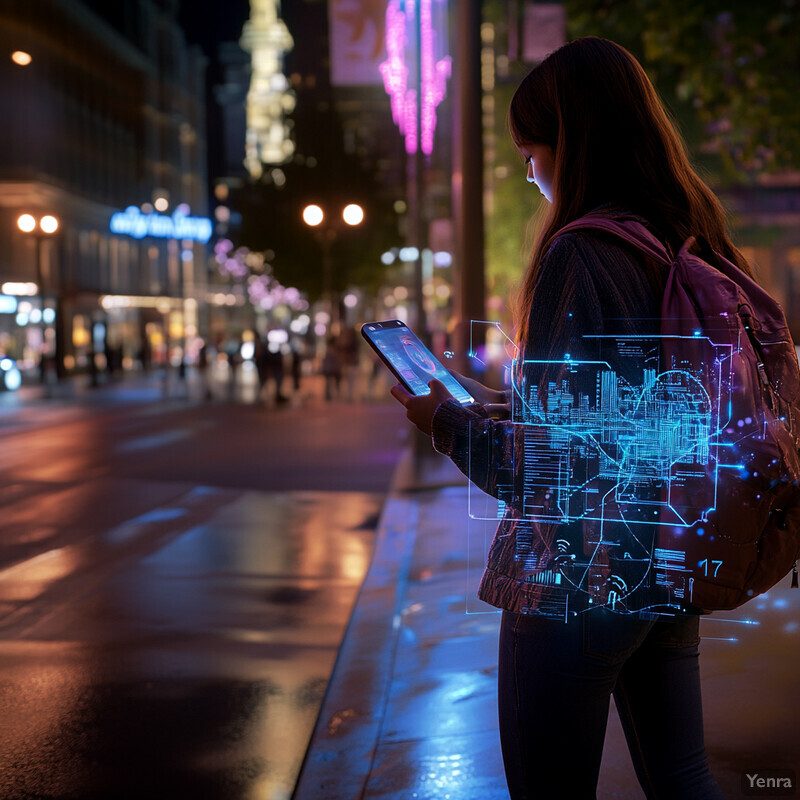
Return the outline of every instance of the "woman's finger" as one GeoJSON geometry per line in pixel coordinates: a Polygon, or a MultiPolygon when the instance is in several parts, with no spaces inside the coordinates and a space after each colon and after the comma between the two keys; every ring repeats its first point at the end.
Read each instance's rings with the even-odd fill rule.
{"type": "Polygon", "coordinates": [[[413,396],[401,384],[397,384],[390,389],[390,394],[404,406],[406,406],[409,400],[413,396]]]}
{"type": "Polygon", "coordinates": [[[428,384],[432,395],[437,398],[438,402],[443,402],[453,397],[452,395],[445,385],[437,379],[432,379],[428,384]]]}

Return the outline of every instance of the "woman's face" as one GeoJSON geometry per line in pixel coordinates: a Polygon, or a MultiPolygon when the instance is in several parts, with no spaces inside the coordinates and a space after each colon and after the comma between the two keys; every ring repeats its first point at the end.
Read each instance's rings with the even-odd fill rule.
{"type": "Polygon", "coordinates": [[[553,148],[545,144],[533,143],[517,144],[517,148],[525,160],[527,168],[527,180],[531,183],[535,183],[544,197],[552,204],[553,198],[553,183],[555,167],[555,153],[553,148]]]}

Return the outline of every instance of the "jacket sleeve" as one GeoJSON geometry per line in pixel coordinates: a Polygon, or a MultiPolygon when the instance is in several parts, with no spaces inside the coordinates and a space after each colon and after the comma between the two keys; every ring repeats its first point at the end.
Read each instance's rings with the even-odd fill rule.
{"type": "Polygon", "coordinates": [[[514,425],[509,421],[490,420],[481,406],[463,407],[456,401],[450,400],[439,405],[434,415],[432,423],[432,438],[434,449],[450,458],[455,464],[478,488],[495,497],[505,499],[504,487],[508,485],[512,477],[514,425]]]}

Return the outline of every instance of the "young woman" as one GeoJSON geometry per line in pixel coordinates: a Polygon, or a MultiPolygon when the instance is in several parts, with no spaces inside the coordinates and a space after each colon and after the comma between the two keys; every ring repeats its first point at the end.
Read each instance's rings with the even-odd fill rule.
{"type": "MultiPolygon", "coordinates": [[[[486,410],[508,400],[507,394],[464,378],[466,388],[479,403],[465,409],[453,400],[441,383],[432,381],[430,395],[413,397],[398,385],[391,392],[406,408],[408,418],[432,438],[435,449],[448,456],[483,490],[506,499],[506,511],[493,540],[479,594],[482,599],[502,609],[499,664],[500,733],[507,779],[512,800],[561,797],[576,800],[595,798],[610,700],[613,692],[639,781],[647,797],[660,800],[717,800],[724,796],[708,769],[704,745],[698,658],[699,618],[692,608],[665,601],[648,565],[653,526],[579,521],[547,523],[547,478],[530,481],[531,464],[542,445],[525,427],[486,410]],[[583,582],[570,580],[570,564],[609,544],[605,560],[583,571],[583,582]],[[596,576],[609,573],[615,545],[621,556],[613,564],[619,586],[611,590],[596,576]]],[[[528,175],[551,205],[525,278],[519,303],[516,370],[512,389],[546,414],[573,363],[608,362],[621,380],[641,381],[642,366],[620,342],[657,337],[667,267],[611,234],[585,229],[559,233],[564,226],[591,212],[618,219],[632,217],[647,227],[673,253],[691,236],[697,237],[699,253],[712,264],[716,250],[752,276],[752,271],[728,238],[722,206],[690,166],[681,140],[643,69],[628,51],[609,41],[589,36],[561,47],[527,75],[514,95],[509,110],[509,128],[528,175]]]]}

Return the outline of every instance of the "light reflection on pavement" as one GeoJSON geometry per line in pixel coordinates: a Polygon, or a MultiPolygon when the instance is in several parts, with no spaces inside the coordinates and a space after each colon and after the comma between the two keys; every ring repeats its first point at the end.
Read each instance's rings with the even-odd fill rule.
{"type": "Polygon", "coordinates": [[[200,522],[197,507],[186,515],[155,515],[151,522],[182,527],[174,535],[148,540],[147,524],[140,526],[136,555],[122,550],[120,562],[80,563],[81,545],[52,551],[8,569],[0,578],[3,601],[18,608],[0,622],[4,638],[0,663],[0,701],[5,713],[0,748],[0,796],[7,800],[17,796],[139,798],[280,798],[291,792],[353,602],[371,554],[373,530],[361,524],[374,520],[381,503],[378,496],[354,493],[302,493],[298,496],[227,492],[217,509],[200,522]]]}
{"type": "Polygon", "coordinates": [[[384,435],[393,408],[315,402],[279,410],[218,401],[207,405],[156,397],[147,385],[133,406],[129,392],[106,404],[102,397],[0,407],[0,500],[4,509],[0,534],[0,799],[45,798],[52,800],[251,800],[283,800],[292,791],[352,606],[371,557],[379,512],[402,442],[384,435]]]}

